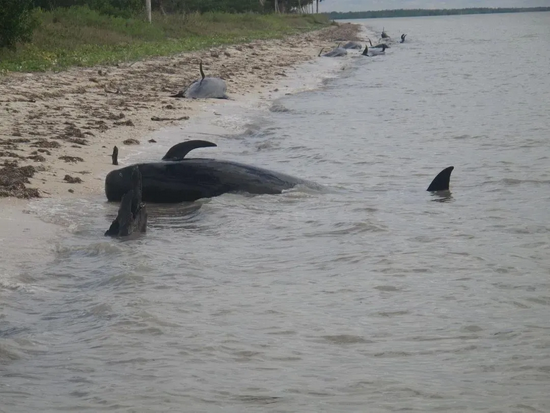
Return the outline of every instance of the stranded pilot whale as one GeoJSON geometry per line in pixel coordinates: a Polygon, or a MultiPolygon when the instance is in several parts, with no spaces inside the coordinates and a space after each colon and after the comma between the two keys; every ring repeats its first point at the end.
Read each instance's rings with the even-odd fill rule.
{"type": "Polygon", "coordinates": [[[190,202],[203,198],[209,198],[232,192],[247,192],[251,194],[280,194],[283,190],[290,189],[299,184],[303,184],[315,189],[321,189],[320,185],[284,174],[253,166],[231,161],[203,158],[185,158],[188,152],[196,148],[213,147],[218,145],[207,141],[194,140],[176,144],[169,150],[160,162],[142,163],[111,171],[105,178],[105,193],[108,201],[120,201],[123,195],[132,188],[132,172],[134,167],[138,166],[142,179],[142,202],[161,203],[169,203],[190,202]]]}
{"type": "MultiPolygon", "coordinates": [[[[347,55],[347,50],[341,47],[340,46],[340,42],[337,47],[330,51],[322,55],[322,56],[327,57],[339,57],[347,55]]],[[[323,52],[324,48],[322,48],[317,56],[320,57],[322,52],[323,52]]]]}
{"type": "Polygon", "coordinates": [[[180,91],[176,94],[170,96],[170,97],[199,98],[211,98],[226,99],[228,98],[226,94],[227,88],[225,81],[223,79],[214,77],[206,77],[204,73],[201,60],[199,66],[199,70],[201,75],[201,79],[195,81],[186,89],[180,91]]]}

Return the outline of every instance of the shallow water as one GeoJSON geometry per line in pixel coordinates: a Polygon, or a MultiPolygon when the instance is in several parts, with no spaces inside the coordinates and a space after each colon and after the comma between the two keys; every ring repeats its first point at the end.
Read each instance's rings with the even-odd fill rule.
{"type": "MultiPolygon", "coordinates": [[[[62,225],[66,234],[54,243],[55,259],[40,266],[21,265],[19,273],[6,273],[0,285],[0,411],[241,412],[245,410],[276,412],[407,411],[543,412],[550,411],[550,284],[548,134],[550,51],[548,44],[550,13],[373,20],[362,22],[396,37],[408,32],[407,43],[392,45],[384,57],[362,58],[357,53],[345,58],[343,69],[320,89],[281,98],[268,110],[229,106],[209,121],[208,132],[243,130],[240,134],[203,136],[201,120],[184,128],[186,138],[211,139],[220,146],[191,153],[251,163],[311,180],[326,186],[321,192],[299,187],[279,196],[249,196],[230,194],[192,205],[150,206],[149,233],[131,243],[102,237],[117,209],[100,198],[67,201],[41,201],[31,206],[44,220],[62,225]],[[424,191],[433,177],[446,166],[454,165],[451,198],[442,198],[424,191]]],[[[136,155],[136,159],[158,159],[168,146],[136,155]]],[[[165,132],[165,143],[181,140],[181,131],[165,132]]]]}

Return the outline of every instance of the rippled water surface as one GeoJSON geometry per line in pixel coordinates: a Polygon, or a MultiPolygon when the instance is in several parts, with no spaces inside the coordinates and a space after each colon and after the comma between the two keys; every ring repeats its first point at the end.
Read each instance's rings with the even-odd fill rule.
{"type": "MultiPolygon", "coordinates": [[[[102,237],[117,209],[101,197],[70,201],[40,201],[33,207],[45,220],[63,225],[65,235],[54,242],[55,258],[39,267],[21,263],[19,274],[2,274],[0,286],[0,411],[233,412],[385,412],[404,411],[550,412],[550,174],[549,170],[550,90],[550,13],[376,20],[362,22],[378,32],[384,27],[393,37],[408,32],[407,43],[392,45],[384,57],[364,58],[356,53],[344,58],[344,68],[320,89],[278,99],[270,110],[249,110],[215,117],[217,125],[242,124],[246,133],[208,136],[189,132],[187,137],[214,140],[220,147],[199,153],[259,165],[324,184],[322,192],[299,187],[279,196],[226,195],[192,205],[150,206],[149,233],[127,243],[102,237]],[[453,164],[452,197],[442,198],[425,191],[433,176],[453,164]]],[[[167,147],[159,146],[158,153],[146,155],[156,160],[167,147]]]]}

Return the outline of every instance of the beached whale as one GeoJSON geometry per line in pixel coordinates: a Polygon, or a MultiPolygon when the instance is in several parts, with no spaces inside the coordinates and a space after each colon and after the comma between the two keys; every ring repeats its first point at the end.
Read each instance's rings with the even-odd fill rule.
{"type": "MultiPolygon", "coordinates": [[[[340,43],[338,46],[329,52],[326,53],[321,56],[328,57],[339,57],[347,55],[347,50],[341,47],[340,48],[340,43]]],[[[322,48],[320,51],[318,56],[320,56],[324,49],[322,48]]]]}
{"type": "Polygon", "coordinates": [[[384,44],[383,43],[379,49],[372,48],[369,50],[368,46],[365,46],[365,48],[362,54],[364,56],[373,56],[384,55],[385,53],[385,49],[390,47],[388,46],[384,44]]]}
{"type": "Polygon", "coordinates": [[[351,41],[342,46],[343,49],[358,49],[356,50],[362,49],[362,45],[359,43],[352,41],[351,41]]]}
{"type": "Polygon", "coordinates": [[[105,191],[108,201],[120,201],[123,195],[132,188],[132,173],[134,166],[138,166],[142,179],[142,202],[161,203],[175,203],[219,196],[225,193],[238,192],[246,192],[252,194],[280,194],[284,190],[292,188],[299,184],[303,184],[316,189],[321,189],[319,185],[284,174],[253,166],[230,161],[202,158],[185,158],[188,152],[197,148],[212,147],[217,146],[211,142],[194,140],[180,143],[171,148],[163,158],[162,162],[142,163],[111,171],[105,178],[105,191]]]}
{"type": "Polygon", "coordinates": [[[228,98],[226,94],[227,88],[225,81],[223,79],[214,77],[206,77],[203,71],[202,64],[202,60],[199,65],[199,70],[202,78],[193,82],[188,88],[184,89],[169,97],[200,98],[211,98],[226,99],[228,98]]]}

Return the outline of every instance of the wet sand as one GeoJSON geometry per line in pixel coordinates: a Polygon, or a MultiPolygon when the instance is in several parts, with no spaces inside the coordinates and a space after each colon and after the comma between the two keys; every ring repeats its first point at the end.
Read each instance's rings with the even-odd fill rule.
{"type": "MultiPolygon", "coordinates": [[[[55,243],[50,242],[57,236],[62,236],[66,229],[37,217],[27,199],[34,198],[86,198],[103,195],[105,175],[115,167],[111,163],[112,147],[117,145],[121,167],[127,157],[138,152],[164,153],[162,138],[173,138],[174,131],[191,124],[187,120],[200,120],[190,130],[207,123],[209,128],[220,133],[230,132],[231,126],[206,122],[222,112],[237,107],[267,104],[284,93],[308,89],[319,82],[307,73],[298,72],[303,64],[316,58],[321,48],[333,48],[338,42],[364,37],[360,26],[345,24],[280,40],[263,41],[174,56],[149,59],[125,65],[106,67],[78,68],[58,73],[11,74],[0,79],[0,239],[3,259],[0,265],[0,288],[18,289],[10,284],[13,275],[46,262],[54,255],[55,243]],[[199,77],[198,63],[202,59],[206,76],[220,76],[226,79],[230,101],[213,99],[201,100],[176,99],[169,97],[199,77]],[[128,144],[123,142],[133,139],[140,143],[128,144]]],[[[190,139],[183,134],[181,140],[190,139]]]]}
{"type": "MultiPolygon", "coordinates": [[[[78,196],[102,192],[104,175],[111,170],[111,153],[116,144],[122,157],[132,145],[154,145],[158,143],[146,137],[154,131],[179,124],[201,113],[205,106],[205,100],[178,99],[169,97],[199,78],[198,64],[202,60],[206,76],[218,76],[227,81],[229,97],[236,101],[245,101],[253,94],[278,91],[277,84],[288,75],[286,71],[297,65],[317,57],[320,48],[333,48],[339,41],[358,40],[360,26],[352,24],[341,24],[313,32],[292,36],[279,40],[256,41],[251,43],[210,49],[203,51],[148,59],[133,63],[89,68],[76,68],[58,73],[11,74],[0,79],[0,103],[2,118],[0,125],[0,197],[28,198],[78,196]]],[[[225,100],[208,100],[208,104],[223,105],[225,100]]]]}

